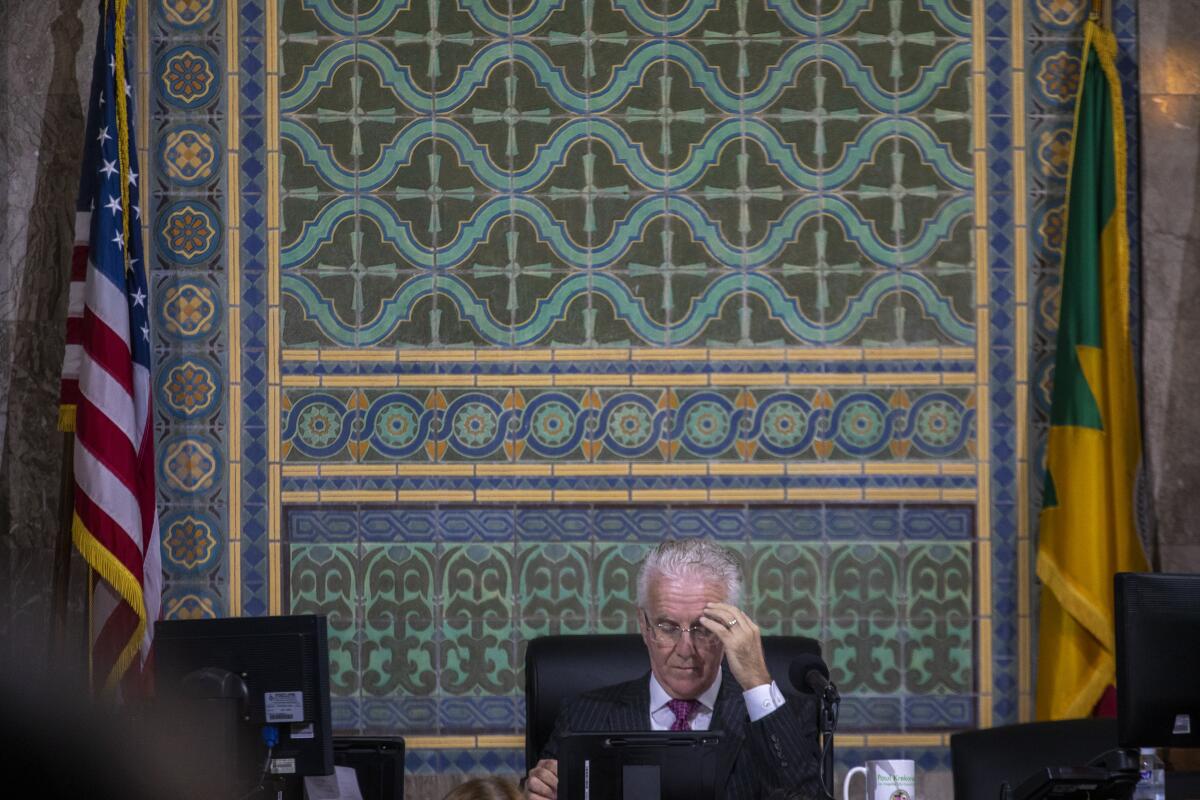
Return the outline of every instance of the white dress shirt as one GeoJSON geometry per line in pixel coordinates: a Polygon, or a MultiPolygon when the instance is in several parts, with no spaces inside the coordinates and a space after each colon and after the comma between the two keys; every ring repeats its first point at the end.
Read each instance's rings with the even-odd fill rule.
{"type": "MultiPolygon", "coordinates": [[[[757,721],[785,704],[785,699],[774,681],[743,692],[743,696],[751,722],[757,721]]],[[[669,731],[675,720],[675,715],[667,705],[672,699],[651,672],[650,679],[650,715],[651,731],[669,731]]],[[[711,686],[697,698],[699,704],[690,721],[691,730],[707,730],[710,726],[723,675],[719,670],[711,686]]]]}

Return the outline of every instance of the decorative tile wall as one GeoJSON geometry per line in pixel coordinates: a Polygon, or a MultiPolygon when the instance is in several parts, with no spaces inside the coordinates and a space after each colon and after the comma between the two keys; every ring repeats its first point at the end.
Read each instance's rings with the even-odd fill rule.
{"type": "Polygon", "coordinates": [[[229,486],[228,469],[230,409],[224,293],[227,285],[226,232],[229,209],[225,156],[227,127],[225,43],[219,2],[167,0],[139,4],[136,22],[141,97],[149,97],[136,108],[142,129],[147,131],[140,160],[150,188],[143,209],[144,240],[153,258],[156,441],[158,452],[158,486],[164,574],[163,613],[170,617],[206,616],[226,613],[229,486]]]}
{"type": "MultiPolygon", "coordinates": [[[[343,731],[404,733],[413,776],[520,769],[524,643],[533,635],[631,630],[631,573],[644,550],[667,534],[715,536],[741,552],[749,568],[753,613],[770,631],[819,637],[844,694],[842,760],[904,752],[933,772],[947,769],[949,732],[1024,719],[1031,709],[1031,518],[1036,502],[1065,150],[1084,1],[571,0],[141,0],[139,23],[153,203],[146,216],[156,261],[160,462],[169,615],[319,612],[329,615],[335,716],[343,731]]],[[[1133,3],[1114,4],[1126,75],[1133,72],[1133,3]]]]}

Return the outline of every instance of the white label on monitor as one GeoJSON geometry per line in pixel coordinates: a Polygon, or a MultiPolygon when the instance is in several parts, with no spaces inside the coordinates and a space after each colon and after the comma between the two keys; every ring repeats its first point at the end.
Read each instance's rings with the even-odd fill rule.
{"type": "Polygon", "coordinates": [[[584,800],[590,800],[590,760],[585,759],[584,763],[583,790],[584,800]]]}
{"type": "Polygon", "coordinates": [[[267,723],[299,722],[304,720],[302,692],[294,691],[290,692],[265,692],[264,697],[266,719],[267,723]]]}
{"type": "Polygon", "coordinates": [[[315,739],[314,725],[311,723],[301,723],[291,725],[290,736],[291,739],[315,739]]]}
{"type": "Polygon", "coordinates": [[[274,774],[294,774],[296,771],[296,760],[293,758],[283,758],[281,759],[272,759],[270,763],[270,771],[274,774]]]}
{"type": "Polygon", "coordinates": [[[1179,714],[1175,716],[1173,730],[1173,734],[1178,735],[1191,735],[1191,725],[1190,714],[1179,714]]]}

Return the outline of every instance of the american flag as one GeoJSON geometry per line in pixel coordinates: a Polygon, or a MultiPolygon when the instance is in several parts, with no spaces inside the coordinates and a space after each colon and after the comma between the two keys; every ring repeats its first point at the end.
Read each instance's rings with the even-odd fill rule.
{"type": "Polygon", "coordinates": [[[156,510],[151,392],[151,361],[147,269],[143,257],[138,172],[132,120],[132,96],[124,50],[125,0],[103,1],[89,104],[72,261],[66,347],[61,385],[60,427],[75,432],[73,541],[96,575],[91,604],[91,676],[96,689],[128,695],[143,693],[154,627],[162,600],[158,514],[156,510]]]}

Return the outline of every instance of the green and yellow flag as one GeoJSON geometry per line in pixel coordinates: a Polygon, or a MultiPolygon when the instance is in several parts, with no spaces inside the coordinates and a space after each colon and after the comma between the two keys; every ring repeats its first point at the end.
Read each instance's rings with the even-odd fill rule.
{"type": "Polygon", "coordinates": [[[1135,478],[1141,454],[1140,424],[1129,331],[1129,244],[1126,223],[1126,145],[1120,84],[1115,64],[1116,46],[1114,35],[1090,20],[1086,25],[1082,77],[1077,100],[1068,189],[1067,220],[1044,501],[1037,555],[1037,573],[1042,582],[1037,681],[1037,716],[1043,720],[1087,716],[1115,677],[1113,602],[1113,573],[1148,569],[1134,517],[1135,478]]]}

